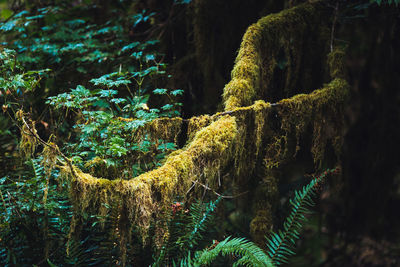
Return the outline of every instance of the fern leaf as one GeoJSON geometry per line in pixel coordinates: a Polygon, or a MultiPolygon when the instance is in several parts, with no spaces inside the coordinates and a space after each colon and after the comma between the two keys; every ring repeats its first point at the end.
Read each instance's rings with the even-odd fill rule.
{"type": "MultiPolygon", "coordinates": [[[[195,253],[195,256],[193,260],[193,266],[199,266],[211,264],[219,255],[225,256],[229,255],[233,255],[240,258],[235,262],[233,266],[237,266],[241,265],[248,266],[262,266],[269,267],[274,266],[269,256],[260,248],[252,242],[249,241],[244,238],[231,238],[229,237],[224,240],[220,242],[212,249],[206,249],[195,253]]],[[[191,261],[189,253],[189,256],[180,263],[182,264],[187,263],[191,261]]]]}
{"type": "Polygon", "coordinates": [[[283,231],[279,231],[278,233],[273,233],[267,242],[268,254],[274,264],[279,265],[283,263],[287,263],[289,257],[295,254],[293,250],[297,239],[299,239],[299,232],[303,224],[307,219],[304,215],[310,213],[308,208],[314,206],[315,204],[312,198],[316,195],[317,187],[326,176],[338,171],[338,167],[334,169],[328,169],[318,176],[312,179],[310,183],[306,185],[300,190],[296,190],[294,194],[294,198],[289,201],[292,207],[290,214],[286,219],[283,225],[283,231]]]}

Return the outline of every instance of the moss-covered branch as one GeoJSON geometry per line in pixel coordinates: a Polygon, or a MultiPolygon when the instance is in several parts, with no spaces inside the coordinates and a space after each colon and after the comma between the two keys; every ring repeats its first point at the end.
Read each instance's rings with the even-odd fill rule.
{"type": "MultiPolygon", "coordinates": [[[[128,180],[107,177],[97,178],[74,167],[61,167],[63,174],[71,180],[71,195],[75,208],[75,216],[71,228],[71,233],[75,231],[78,219],[88,212],[102,214],[107,213],[103,205],[117,201],[121,202],[130,227],[137,227],[144,241],[148,241],[148,233],[150,225],[165,215],[176,196],[186,197],[189,188],[196,182],[214,190],[225,184],[238,187],[249,187],[249,180],[258,188],[241,188],[240,191],[257,190],[263,191],[253,195],[254,208],[256,216],[251,224],[251,233],[262,236],[272,225],[272,214],[279,178],[273,172],[280,169],[283,163],[295,159],[296,152],[302,149],[311,151],[317,168],[324,159],[325,149],[328,143],[332,144],[338,157],[343,136],[343,109],[348,93],[348,85],[345,80],[344,54],[338,50],[334,50],[328,57],[330,64],[326,64],[326,54],[317,54],[318,59],[305,64],[304,43],[307,39],[305,35],[313,32],[310,38],[321,36],[322,41],[325,33],[323,27],[318,26],[322,11],[319,3],[308,3],[262,18],[255,24],[251,25],[244,36],[232,75],[232,79],[224,88],[225,112],[192,118],[188,122],[187,144],[181,149],[170,154],[161,167],[128,180]],[[323,62],[326,70],[330,69],[331,82],[317,90],[304,87],[312,83],[302,83],[302,66],[315,62],[323,62]],[[302,139],[308,131],[312,131],[312,147],[303,147],[302,139]],[[278,89],[285,93],[275,93],[277,72],[283,78],[284,86],[278,89]],[[275,99],[273,104],[264,101],[271,95],[288,97],[275,99]],[[290,142],[294,140],[296,144],[295,150],[290,148],[290,142]],[[279,63],[281,50],[285,56],[279,63]],[[221,181],[223,174],[226,181],[221,181]],[[293,89],[299,85],[300,89],[293,89]]],[[[159,119],[142,130],[156,137],[175,141],[182,128],[183,119],[159,119]]],[[[155,228],[155,243],[160,245],[166,230],[161,227],[155,228]]]]}

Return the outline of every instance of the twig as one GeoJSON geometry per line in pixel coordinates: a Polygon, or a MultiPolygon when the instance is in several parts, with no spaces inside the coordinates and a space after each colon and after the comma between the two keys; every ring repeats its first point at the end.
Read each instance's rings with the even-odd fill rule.
{"type": "Polygon", "coordinates": [[[227,196],[220,194],[211,188],[206,185],[202,183],[197,180],[191,182],[193,182],[192,188],[191,186],[190,190],[191,189],[197,184],[201,186],[207,190],[209,190],[211,191],[219,197],[223,198],[230,199],[236,198],[240,196],[248,193],[248,191],[246,191],[237,195],[231,196],[227,196]]]}
{"type": "MultiPolygon", "coordinates": [[[[234,110],[223,112],[216,114],[215,114],[210,117],[217,117],[221,116],[226,115],[234,114],[241,111],[240,109],[238,110],[234,110]]],[[[282,104],[276,103],[270,103],[270,106],[273,108],[279,107],[282,104]]]]}
{"type": "Polygon", "coordinates": [[[331,33],[331,37],[330,48],[331,52],[333,51],[333,47],[334,35],[335,27],[337,20],[339,8],[339,2],[338,0],[334,9],[334,18],[332,24],[331,33]]]}
{"type": "MultiPolygon", "coordinates": [[[[30,128],[23,115],[21,118],[22,121],[29,131],[29,133],[27,133],[24,131],[26,134],[29,134],[35,138],[43,145],[48,147],[52,149],[58,154],[62,157],[67,164],[71,171],[71,174],[76,177],[77,176],[72,165],[71,160],[67,157],[56,147],[49,144],[42,139],[41,138],[41,137],[30,128]]],[[[21,130],[23,131],[22,128],[21,130]]]]}

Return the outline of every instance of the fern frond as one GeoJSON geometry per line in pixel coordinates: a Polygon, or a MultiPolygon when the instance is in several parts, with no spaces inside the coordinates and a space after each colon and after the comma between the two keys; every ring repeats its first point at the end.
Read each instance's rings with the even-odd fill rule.
{"type": "Polygon", "coordinates": [[[40,160],[38,159],[31,159],[30,162],[32,165],[32,166],[36,180],[39,181],[43,179],[44,179],[45,175],[44,165],[43,167],[41,163],[40,165],[40,160]]]}
{"type": "MultiPolygon", "coordinates": [[[[197,245],[199,241],[203,239],[203,234],[207,229],[219,202],[223,198],[220,197],[216,200],[205,203],[198,201],[192,204],[190,208],[190,213],[176,213],[168,223],[169,233],[169,237],[167,241],[163,246],[152,266],[162,266],[169,261],[172,255],[176,260],[184,257],[191,249],[197,245]]],[[[188,264],[183,266],[189,266],[188,264]]]]}
{"type": "Polygon", "coordinates": [[[190,259],[190,254],[181,262],[181,266],[188,264],[185,266],[199,266],[211,264],[219,255],[226,256],[230,255],[240,257],[233,265],[234,266],[244,265],[245,266],[262,266],[269,267],[274,266],[269,256],[260,248],[254,243],[249,241],[244,238],[233,238],[229,237],[224,240],[220,242],[212,249],[205,249],[199,252],[196,252],[194,259],[190,259]]]}
{"type": "Polygon", "coordinates": [[[197,245],[198,240],[201,239],[201,232],[204,232],[206,230],[207,224],[210,220],[217,206],[221,199],[220,196],[215,202],[210,201],[205,207],[199,202],[192,205],[191,209],[192,225],[189,227],[193,229],[186,238],[185,245],[191,248],[195,245],[197,245]]]}
{"type": "Polygon", "coordinates": [[[290,214],[286,219],[283,225],[283,231],[278,231],[278,233],[273,233],[267,242],[268,254],[275,265],[279,265],[283,263],[287,263],[289,257],[295,254],[293,250],[296,241],[299,237],[299,232],[302,227],[303,222],[307,221],[305,214],[311,213],[308,208],[314,206],[315,204],[312,198],[315,196],[318,185],[324,180],[327,175],[334,173],[338,171],[338,167],[334,169],[328,169],[318,176],[312,179],[310,183],[306,185],[300,190],[295,191],[294,197],[289,201],[292,207],[290,214]]]}

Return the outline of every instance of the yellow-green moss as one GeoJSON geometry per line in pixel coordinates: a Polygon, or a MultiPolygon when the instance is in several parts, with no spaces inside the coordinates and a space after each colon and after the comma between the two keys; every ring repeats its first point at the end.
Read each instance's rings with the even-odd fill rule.
{"type": "Polygon", "coordinates": [[[19,150],[22,157],[29,158],[33,156],[31,155],[34,155],[37,145],[38,147],[38,142],[35,136],[37,133],[35,126],[35,121],[31,122],[30,121],[30,125],[23,124],[21,128],[21,139],[19,145],[19,150]]]}
{"type": "Polygon", "coordinates": [[[58,146],[54,143],[52,142],[53,136],[51,136],[48,142],[48,146],[44,146],[42,153],[41,153],[43,157],[41,163],[45,169],[47,177],[48,176],[50,176],[52,170],[56,167],[59,150],[58,146]]]}
{"type": "Polygon", "coordinates": [[[264,167],[264,171],[262,179],[259,184],[255,190],[254,194],[254,198],[252,200],[252,210],[255,215],[253,219],[250,224],[250,233],[254,242],[261,245],[265,242],[265,237],[271,230],[273,226],[273,218],[279,197],[277,181],[276,177],[276,173],[272,170],[264,167]]]}
{"type": "Polygon", "coordinates": [[[346,52],[341,49],[337,48],[335,48],[332,52],[328,54],[328,64],[330,72],[330,75],[332,79],[336,78],[340,78],[345,79],[347,76],[345,64],[344,59],[345,61],[345,53],[346,52]]]}
{"type": "Polygon", "coordinates": [[[193,140],[185,149],[181,150],[168,158],[163,166],[159,168],[129,180],[112,180],[97,178],[74,167],[74,172],[67,166],[62,167],[62,172],[71,179],[71,197],[76,210],[82,214],[86,211],[92,211],[104,214],[102,203],[108,204],[117,199],[121,199],[127,210],[127,216],[133,225],[137,226],[146,242],[148,228],[153,216],[160,216],[167,211],[176,195],[184,196],[193,181],[202,178],[202,173],[207,172],[206,179],[213,181],[219,174],[221,167],[228,162],[219,158],[229,159],[231,151],[237,132],[235,118],[228,116],[224,116],[197,132],[193,140]],[[160,201],[155,200],[157,191],[161,197],[160,201]]]}
{"type": "Polygon", "coordinates": [[[189,119],[188,126],[187,134],[188,138],[188,141],[191,141],[194,137],[195,135],[198,131],[206,126],[208,126],[212,121],[212,120],[211,116],[207,115],[200,115],[202,116],[191,117],[193,118],[189,119]]]}
{"type": "Polygon", "coordinates": [[[280,48],[283,47],[288,55],[288,72],[286,76],[287,84],[289,87],[293,86],[299,71],[300,60],[299,56],[302,48],[302,35],[307,29],[308,23],[315,21],[318,14],[314,4],[307,3],[281,12],[261,18],[257,23],[250,26],[244,35],[232,74],[232,80],[225,86],[223,95],[225,104],[225,110],[232,110],[237,107],[249,105],[258,95],[263,94],[259,88],[268,88],[270,81],[272,80],[273,72],[277,64],[275,58],[278,54],[280,48]],[[259,83],[267,83],[261,85],[259,83]]]}
{"type": "Polygon", "coordinates": [[[265,203],[266,207],[262,210],[257,211],[256,215],[250,223],[250,234],[254,243],[261,245],[265,245],[265,237],[272,229],[273,223],[271,213],[270,205],[269,203],[265,203]]]}
{"type": "Polygon", "coordinates": [[[313,142],[311,150],[313,154],[315,163],[322,163],[326,145],[328,138],[334,145],[341,141],[342,135],[340,131],[342,127],[343,119],[341,111],[348,97],[349,91],[349,84],[344,80],[339,78],[334,80],[321,89],[315,90],[309,94],[300,94],[288,99],[281,100],[279,103],[279,113],[282,118],[282,129],[287,133],[294,131],[297,141],[296,152],[300,149],[299,144],[300,137],[305,131],[308,126],[312,123],[313,133],[313,142]],[[332,130],[327,130],[332,127],[332,130]]]}
{"type": "Polygon", "coordinates": [[[170,142],[174,142],[176,143],[178,135],[180,133],[183,121],[181,117],[177,117],[173,118],[159,118],[154,120],[145,127],[145,130],[150,133],[153,137],[155,140],[156,138],[166,140],[170,142]]]}
{"type": "MultiPolygon", "coordinates": [[[[107,214],[103,204],[120,201],[129,224],[138,227],[144,242],[148,241],[148,231],[151,223],[155,221],[155,233],[153,240],[158,247],[168,238],[168,233],[160,219],[168,213],[174,197],[179,196],[187,197],[188,190],[197,181],[207,185],[214,190],[220,185],[221,171],[231,168],[228,176],[239,189],[249,185],[249,179],[258,179],[253,184],[259,182],[262,197],[255,196],[252,209],[255,216],[250,225],[250,231],[256,242],[268,232],[272,225],[272,216],[277,195],[278,171],[285,161],[291,160],[300,148],[301,140],[309,127],[314,132],[311,149],[315,163],[322,163],[327,142],[331,142],[338,152],[342,141],[343,107],[348,95],[348,85],[345,80],[337,78],[324,87],[309,94],[299,94],[272,105],[263,100],[253,101],[265,95],[261,90],[272,90],[272,79],[278,63],[276,58],[280,49],[290,56],[287,63],[285,80],[287,88],[279,89],[292,91],[300,74],[301,54],[303,47],[303,35],[320,14],[314,4],[307,3],[278,14],[265,17],[249,27],[243,39],[232,74],[232,79],[224,88],[225,111],[211,116],[201,116],[190,119],[188,126],[188,142],[184,148],[170,154],[162,166],[130,180],[116,179],[112,180],[97,178],[78,169],[65,166],[61,172],[71,178],[71,196],[77,213],[88,211],[107,214]],[[296,147],[293,154],[289,153],[289,145],[296,138],[296,147]],[[261,165],[266,174],[262,177],[255,175],[261,167],[256,165],[261,165]]],[[[175,143],[182,126],[182,118],[170,119],[165,118],[156,120],[135,132],[138,141],[145,132],[152,140],[165,139],[175,143]]],[[[340,53],[328,56],[332,71],[332,77],[341,77],[343,60],[340,53]]],[[[78,220],[76,216],[70,228],[72,232],[78,220]]]]}

